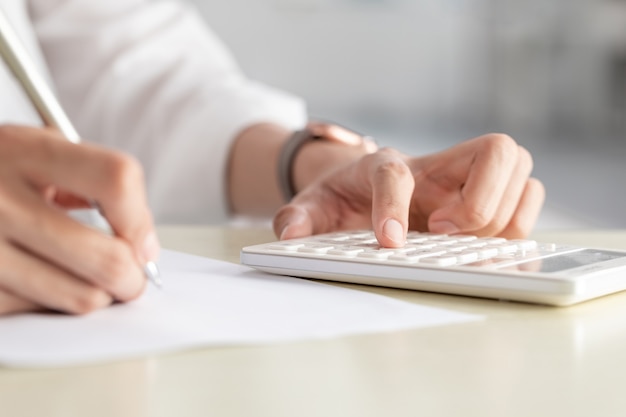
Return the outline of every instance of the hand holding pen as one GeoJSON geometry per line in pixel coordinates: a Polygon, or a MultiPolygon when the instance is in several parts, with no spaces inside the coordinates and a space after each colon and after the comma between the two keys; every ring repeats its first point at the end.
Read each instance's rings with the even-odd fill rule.
{"type": "Polygon", "coordinates": [[[127,301],[137,297],[145,286],[146,276],[158,284],[158,270],[154,262],[160,249],[146,200],[142,170],[138,162],[126,155],[89,144],[77,144],[79,137],[42,77],[38,73],[0,9],[0,52],[49,128],[0,126],[0,260],[0,315],[36,309],[49,309],[79,314],[109,305],[113,301],[127,301]],[[75,221],[62,210],[95,203],[105,216],[113,233],[109,235],[75,221]]]}

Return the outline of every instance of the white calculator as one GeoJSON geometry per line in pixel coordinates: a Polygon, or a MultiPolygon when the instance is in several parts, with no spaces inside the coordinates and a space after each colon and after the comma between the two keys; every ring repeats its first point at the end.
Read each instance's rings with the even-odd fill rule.
{"type": "Polygon", "coordinates": [[[409,232],[405,247],[393,249],[380,247],[372,230],[339,232],[245,247],[241,252],[241,264],[275,274],[407,289],[565,306],[626,289],[626,252],[537,242],[530,240],[512,240],[461,235],[450,235],[409,232]]]}

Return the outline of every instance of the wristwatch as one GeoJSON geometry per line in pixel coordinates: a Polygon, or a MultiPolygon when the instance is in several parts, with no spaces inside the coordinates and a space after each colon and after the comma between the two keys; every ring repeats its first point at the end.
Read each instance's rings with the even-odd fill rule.
{"type": "Polygon", "coordinates": [[[293,176],[293,167],[296,156],[303,145],[311,141],[318,140],[324,140],[348,146],[360,146],[367,144],[366,150],[373,153],[377,148],[373,139],[369,136],[362,135],[352,130],[333,123],[317,122],[309,122],[306,127],[293,133],[283,146],[280,153],[278,163],[278,183],[282,194],[288,203],[296,194],[296,192],[293,176]]]}

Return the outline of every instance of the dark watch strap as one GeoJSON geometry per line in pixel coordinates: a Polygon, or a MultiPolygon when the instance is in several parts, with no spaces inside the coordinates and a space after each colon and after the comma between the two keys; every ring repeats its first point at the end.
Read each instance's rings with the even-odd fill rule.
{"type": "Polygon", "coordinates": [[[293,133],[283,146],[279,156],[278,165],[278,182],[282,195],[288,203],[296,194],[296,191],[293,178],[293,168],[295,157],[302,146],[309,141],[323,138],[320,136],[315,136],[308,128],[304,128],[293,133]]]}

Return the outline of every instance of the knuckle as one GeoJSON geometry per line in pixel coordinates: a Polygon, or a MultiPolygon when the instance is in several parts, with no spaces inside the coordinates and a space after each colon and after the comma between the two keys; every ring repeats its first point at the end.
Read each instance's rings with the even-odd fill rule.
{"type": "Polygon", "coordinates": [[[490,221],[488,226],[491,231],[491,234],[496,234],[500,232],[506,228],[510,223],[511,219],[506,219],[505,217],[501,216],[496,216],[490,221]]]}
{"type": "Polygon", "coordinates": [[[465,213],[465,219],[468,225],[471,225],[472,228],[479,229],[483,228],[489,225],[492,220],[492,214],[488,213],[486,208],[479,204],[473,204],[468,207],[465,213]]]}
{"type": "Polygon", "coordinates": [[[534,162],[531,153],[525,148],[519,145],[518,150],[518,156],[521,164],[525,167],[527,171],[531,172],[533,168],[534,164],[534,162]]]}
{"type": "Polygon", "coordinates": [[[375,155],[382,156],[389,158],[394,158],[401,159],[402,155],[402,153],[396,149],[394,148],[388,147],[384,147],[377,150],[378,151],[374,154],[371,155],[375,155]]]}
{"type": "Polygon", "coordinates": [[[376,166],[375,170],[375,174],[378,176],[389,177],[387,176],[398,177],[402,177],[408,175],[410,175],[410,171],[407,165],[400,158],[396,157],[395,158],[396,154],[392,154],[393,157],[386,159],[376,166]]]}
{"type": "Polygon", "coordinates": [[[529,231],[528,220],[515,216],[511,221],[506,227],[507,234],[506,238],[523,238],[527,236],[529,231]]]}
{"type": "Polygon", "coordinates": [[[99,274],[99,282],[106,288],[119,288],[125,281],[132,269],[136,267],[131,250],[121,243],[116,242],[104,251],[100,259],[100,264],[98,268],[99,274]]]}
{"type": "Polygon", "coordinates": [[[134,292],[129,292],[128,296],[121,300],[121,301],[128,302],[139,298],[144,292],[146,288],[147,284],[147,280],[143,279],[140,281],[140,285],[137,285],[134,292]]]}
{"type": "Polygon", "coordinates": [[[528,180],[526,188],[525,195],[526,204],[534,207],[538,216],[545,201],[546,197],[546,189],[543,183],[539,180],[533,177],[528,180]]]}
{"type": "Polygon", "coordinates": [[[531,177],[528,181],[527,186],[531,191],[533,194],[534,198],[539,199],[543,202],[544,198],[545,200],[546,190],[544,184],[539,180],[537,178],[531,177]]]}
{"type": "Polygon", "coordinates": [[[391,147],[383,147],[378,150],[379,154],[380,153],[397,154],[398,152],[397,150],[391,147]]]}
{"type": "Polygon", "coordinates": [[[506,134],[498,133],[491,133],[493,134],[486,135],[483,140],[483,143],[488,152],[499,155],[505,155],[513,153],[516,153],[519,147],[514,139],[510,136],[506,134]]]}
{"type": "Polygon", "coordinates": [[[108,176],[109,192],[114,196],[124,196],[136,189],[138,185],[143,184],[143,170],[141,164],[134,157],[122,153],[114,152],[109,155],[105,168],[106,175],[108,176]]]}
{"type": "Polygon", "coordinates": [[[530,178],[527,183],[526,190],[528,197],[532,202],[526,207],[522,211],[523,214],[517,213],[511,218],[505,229],[507,238],[524,238],[529,235],[536,220],[545,199],[545,189],[542,183],[535,178],[530,178]]]}
{"type": "Polygon", "coordinates": [[[82,290],[80,294],[72,298],[67,304],[65,308],[68,313],[79,315],[84,315],[105,307],[111,303],[111,298],[103,291],[95,287],[89,287],[82,290]]]}

